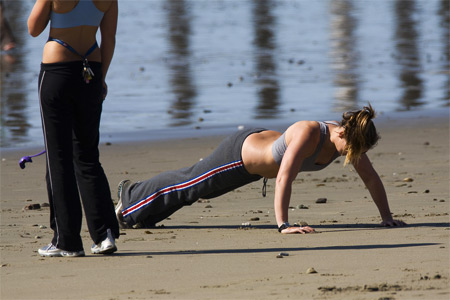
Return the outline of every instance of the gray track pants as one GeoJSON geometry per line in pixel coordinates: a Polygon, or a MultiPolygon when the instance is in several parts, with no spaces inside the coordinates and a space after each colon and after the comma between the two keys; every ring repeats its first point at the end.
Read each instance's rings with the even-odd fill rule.
{"type": "Polygon", "coordinates": [[[212,154],[190,167],[162,173],[148,180],[135,183],[124,190],[122,200],[123,208],[122,213],[127,224],[133,225],[139,222],[147,226],[152,226],[166,218],[182,207],[193,203],[200,198],[207,199],[217,197],[235,189],[262,178],[261,176],[249,174],[245,169],[241,157],[242,145],[247,136],[253,133],[264,131],[266,129],[258,128],[239,131],[225,139],[212,154]]]}

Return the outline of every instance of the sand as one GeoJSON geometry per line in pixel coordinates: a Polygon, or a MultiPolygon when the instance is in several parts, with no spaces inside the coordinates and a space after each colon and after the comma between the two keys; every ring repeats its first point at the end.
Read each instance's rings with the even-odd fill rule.
{"type": "MultiPolygon", "coordinates": [[[[50,242],[52,233],[49,227],[49,208],[24,209],[27,205],[47,203],[44,179],[44,158],[37,158],[22,171],[17,165],[18,158],[39,149],[3,152],[1,166],[1,299],[446,299],[450,299],[449,202],[449,119],[419,117],[411,121],[386,119],[378,126],[383,139],[369,155],[385,184],[393,214],[410,225],[403,228],[380,228],[378,212],[362,182],[351,168],[342,168],[343,159],[321,172],[300,174],[294,184],[290,215],[290,223],[303,221],[316,228],[317,233],[304,235],[282,235],[277,232],[273,207],[274,180],[269,180],[266,199],[261,196],[262,182],[252,184],[206,203],[202,202],[182,209],[163,222],[164,228],[123,230],[117,244],[119,251],[111,256],[90,255],[91,241],[84,222],[82,235],[87,256],[83,258],[41,258],[36,250],[50,242]],[[319,198],[328,198],[325,204],[314,203],[319,198]],[[308,268],[314,268],[316,273],[307,273],[308,268]],[[289,254],[278,259],[280,253],[289,254]]],[[[108,177],[115,202],[117,183],[123,179],[139,180],[146,179],[162,171],[190,165],[211,152],[223,137],[206,137],[179,140],[101,145],[101,160],[108,177]]]]}

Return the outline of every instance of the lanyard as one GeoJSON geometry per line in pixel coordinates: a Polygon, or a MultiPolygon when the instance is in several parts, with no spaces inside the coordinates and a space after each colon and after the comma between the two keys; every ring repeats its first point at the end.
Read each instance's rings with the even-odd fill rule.
{"type": "Polygon", "coordinates": [[[41,155],[45,153],[47,151],[45,150],[41,151],[41,152],[34,155],[26,156],[22,157],[20,161],[19,160],[19,165],[21,169],[23,169],[25,168],[25,164],[28,162],[32,163],[32,157],[36,157],[41,155]]]}
{"type": "Polygon", "coordinates": [[[98,46],[97,42],[95,42],[88,50],[85,55],[82,55],[78,52],[71,46],[65,42],[59,39],[49,37],[48,41],[53,41],[58,43],[73,53],[79,56],[83,59],[83,69],[82,74],[83,78],[87,84],[91,80],[94,75],[93,71],[92,70],[89,65],[87,58],[98,46]]]}

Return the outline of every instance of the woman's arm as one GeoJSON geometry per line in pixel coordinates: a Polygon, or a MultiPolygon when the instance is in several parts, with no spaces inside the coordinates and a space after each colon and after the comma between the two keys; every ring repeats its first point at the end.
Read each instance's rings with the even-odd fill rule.
{"type": "Polygon", "coordinates": [[[114,53],[116,41],[117,22],[118,16],[118,5],[117,0],[113,0],[110,7],[105,13],[100,25],[101,37],[101,43],[100,47],[102,60],[102,65],[103,81],[104,93],[103,98],[105,98],[107,93],[106,76],[114,53]]]}
{"type": "Polygon", "coordinates": [[[388,201],[384,186],[379,176],[373,167],[369,159],[366,154],[363,154],[360,159],[357,165],[353,165],[368,189],[371,196],[379,211],[382,221],[382,226],[402,226],[406,225],[403,221],[399,220],[394,220],[392,217],[388,202],[388,201]]]}
{"type": "MultiPolygon", "coordinates": [[[[311,154],[314,150],[318,142],[314,135],[319,135],[318,128],[311,127],[308,123],[295,123],[290,129],[289,135],[290,140],[282,161],[276,180],[274,207],[278,227],[288,222],[288,212],[292,189],[292,184],[300,170],[305,156],[311,154]]],[[[282,230],[281,233],[305,233],[314,231],[314,229],[307,227],[289,227],[282,230]]]]}
{"type": "Polygon", "coordinates": [[[27,22],[29,34],[34,37],[39,36],[43,32],[47,25],[49,21],[52,1],[48,0],[37,0],[31,12],[27,22]]]}

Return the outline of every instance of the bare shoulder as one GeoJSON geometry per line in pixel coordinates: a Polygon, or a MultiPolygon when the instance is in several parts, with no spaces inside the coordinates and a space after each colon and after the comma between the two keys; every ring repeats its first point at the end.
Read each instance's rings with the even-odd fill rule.
{"type": "Polygon", "coordinates": [[[293,140],[296,144],[300,144],[308,148],[315,149],[316,146],[320,139],[320,126],[318,122],[314,121],[299,121],[290,126],[286,131],[286,142],[289,146],[293,140]]]}
{"type": "Polygon", "coordinates": [[[313,136],[320,132],[320,126],[318,122],[314,121],[298,121],[292,125],[287,129],[286,134],[290,136],[296,136],[300,135],[305,136],[313,136]]]}

